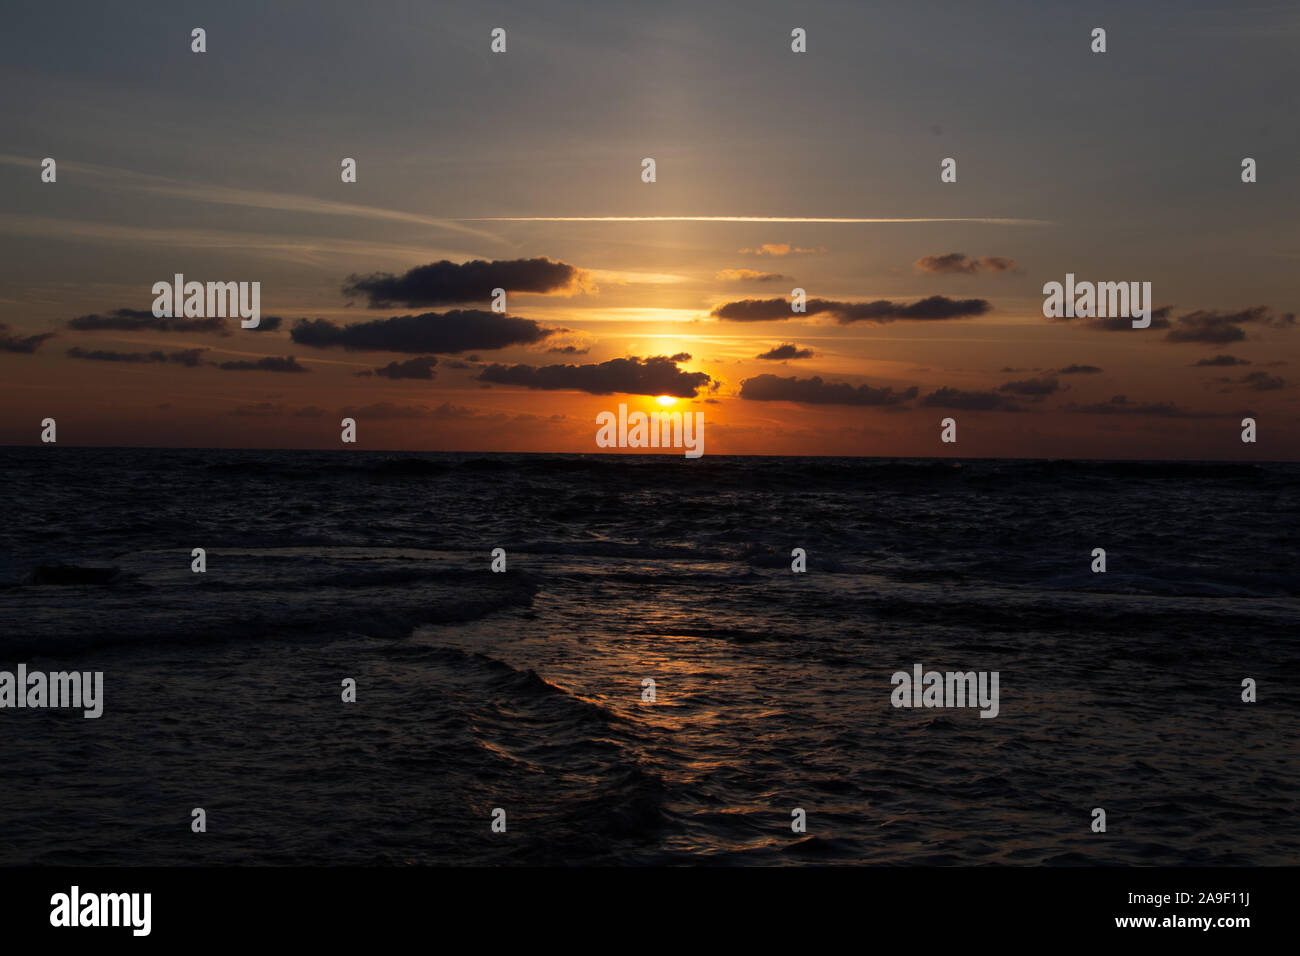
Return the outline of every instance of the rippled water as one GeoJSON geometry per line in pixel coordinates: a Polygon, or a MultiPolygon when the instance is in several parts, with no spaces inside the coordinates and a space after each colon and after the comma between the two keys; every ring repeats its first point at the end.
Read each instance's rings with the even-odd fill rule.
{"type": "Polygon", "coordinates": [[[0,669],[104,670],[105,714],[97,721],[66,711],[0,710],[0,863],[989,863],[1279,864],[1300,862],[1297,623],[1300,619],[1295,465],[865,460],[118,450],[0,449],[8,505],[0,529],[0,669]],[[1000,672],[1000,716],[981,720],[976,709],[893,709],[890,675],[918,663],[927,669],[1000,672]],[[191,808],[206,809],[209,833],[190,833],[191,808]],[[789,571],[793,547],[807,549],[808,574],[789,571]],[[190,573],[193,547],[207,548],[207,574],[190,573]],[[1107,833],[1090,833],[1091,808],[1107,809],[1107,833]],[[1258,681],[1259,703],[1240,702],[1242,678],[1258,681]],[[357,703],[340,702],[342,678],[358,680],[357,703]],[[1107,574],[1089,571],[1094,547],[1107,549],[1107,574]],[[490,573],[490,551],[505,548],[508,572],[490,573]],[[489,831],[494,807],[507,810],[507,833],[489,831]],[[807,834],[790,832],[794,807],[807,811],[807,834]],[[642,679],[656,681],[657,702],[641,703],[642,679]]]}

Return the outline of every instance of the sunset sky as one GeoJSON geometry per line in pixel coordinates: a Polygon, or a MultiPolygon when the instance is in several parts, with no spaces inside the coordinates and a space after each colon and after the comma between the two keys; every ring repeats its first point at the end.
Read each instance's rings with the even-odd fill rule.
{"type": "Polygon", "coordinates": [[[134,4],[130,18],[106,4],[47,2],[6,9],[0,39],[0,444],[40,444],[40,419],[57,418],[59,444],[338,448],[340,417],[355,415],[362,449],[595,452],[595,415],[623,403],[648,410],[676,390],[676,409],[705,412],[705,453],[1297,459],[1300,455],[1300,283],[1297,86],[1300,10],[1295,4],[905,4],[884,12],[856,3],[451,4],[134,4]],[[264,330],[152,319],[153,284],[179,272],[191,281],[260,281],[264,330]],[[1151,281],[1157,318],[1148,330],[1042,316],[1044,282],[1151,281]],[[743,301],[787,299],[795,286],[825,305],[802,316],[743,301]],[[958,444],[939,444],[940,418],[958,419],[958,444]],[[508,289],[508,316],[490,313],[490,288],[508,289]],[[1243,415],[1259,420],[1259,444],[1239,441],[1243,415]],[[790,52],[792,28],[807,29],[808,53],[790,52]],[[342,158],[357,159],[358,182],[340,182],[342,158]],[[507,53],[488,50],[493,27],[507,30],[507,53]],[[1106,28],[1108,52],[1090,52],[1090,31],[1106,28]],[[207,30],[207,53],[191,53],[191,28],[207,30]],[[1258,183],[1241,182],[1242,158],[1258,161],[1258,183]],[[939,181],[944,157],[957,159],[957,183],[939,181]],[[41,182],[42,158],[57,160],[57,183],[41,182]],[[642,182],[642,158],[655,158],[657,182],[642,182]]]}

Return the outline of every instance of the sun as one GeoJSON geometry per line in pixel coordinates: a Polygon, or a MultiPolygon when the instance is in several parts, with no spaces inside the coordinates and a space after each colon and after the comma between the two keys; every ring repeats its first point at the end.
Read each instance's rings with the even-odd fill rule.
{"type": "Polygon", "coordinates": [[[668,395],[661,395],[656,398],[657,403],[662,406],[667,407],[674,405],[677,400],[675,397],[668,395]]]}

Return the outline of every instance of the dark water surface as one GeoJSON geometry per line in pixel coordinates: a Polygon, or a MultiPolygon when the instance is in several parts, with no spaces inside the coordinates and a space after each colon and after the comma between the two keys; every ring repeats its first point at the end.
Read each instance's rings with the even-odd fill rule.
{"type": "Polygon", "coordinates": [[[0,709],[0,864],[340,863],[971,863],[1283,864],[1300,862],[1300,576],[1295,465],[575,456],[0,448],[0,670],[103,670],[104,716],[92,721],[71,710],[0,709]],[[1000,672],[1000,715],[983,720],[976,709],[894,709],[890,676],[919,662],[925,669],[1000,672]],[[207,548],[207,574],[190,572],[192,548],[207,548]],[[193,807],[207,810],[208,833],[189,832],[193,807]],[[790,572],[793,547],[807,549],[808,573],[790,572]],[[1090,833],[1092,808],[1106,808],[1108,832],[1090,833]],[[1240,701],[1244,677],[1258,681],[1259,703],[1240,701]],[[509,570],[491,574],[490,551],[505,548],[509,570]],[[344,677],[358,681],[357,703],[340,702],[344,677]],[[1107,550],[1107,574],[1089,571],[1095,547],[1107,550]],[[494,807],[506,809],[508,832],[489,831],[494,807]],[[807,811],[807,834],[790,832],[794,807],[807,811]],[[643,678],[656,681],[657,703],[641,703],[643,678]],[[116,568],[99,576],[48,568],[116,568]]]}

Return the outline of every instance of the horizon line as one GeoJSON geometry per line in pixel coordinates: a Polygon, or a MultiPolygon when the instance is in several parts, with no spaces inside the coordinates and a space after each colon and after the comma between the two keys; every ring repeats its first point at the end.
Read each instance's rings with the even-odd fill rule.
{"type": "MultiPolygon", "coordinates": [[[[354,454],[359,452],[416,455],[426,454],[568,456],[613,458],[624,457],[661,457],[674,460],[704,460],[708,458],[809,458],[917,461],[984,461],[1125,463],[1196,464],[1290,465],[1300,464],[1300,459],[1272,459],[1262,460],[1223,458],[1183,458],[1020,456],[962,456],[791,454],[713,453],[697,459],[685,459],[673,450],[657,452],[637,452],[501,451],[391,448],[281,447],[128,445],[100,445],[53,443],[70,449],[171,451],[182,452],[334,452],[354,454]]],[[[0,445],[0,451],[50,447],[45,443],[0,445]]]]}

